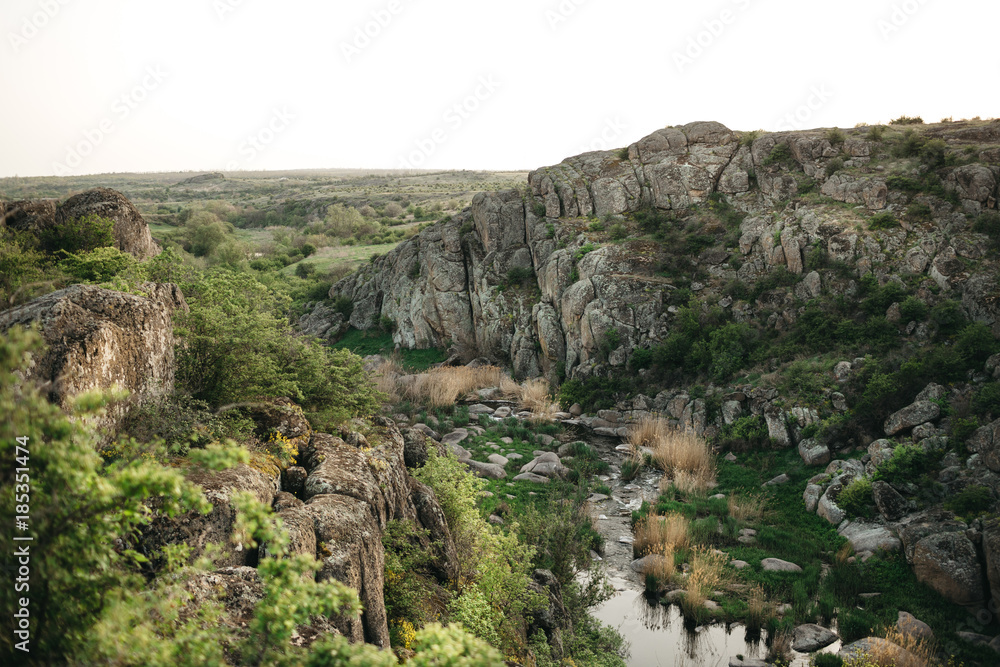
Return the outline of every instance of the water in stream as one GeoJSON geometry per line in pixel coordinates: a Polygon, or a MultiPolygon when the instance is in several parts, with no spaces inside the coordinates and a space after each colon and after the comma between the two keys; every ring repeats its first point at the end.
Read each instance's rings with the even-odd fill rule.
{"type": "MultiPolygon", "coordinates": [[[[764,642],[767,633],[747,639],[744,625],[716,623],[691,629],[686,626],[678,605],[663,605],[645,596],[643,578],[630,567],[633,557],[630,512],[639,508],[644,500],[652,502],[656,500],[661,473],[647,471],[630,483],[622,481],[619,474],[624,455],[615,449],[620,443],[617,439],[601,438],[582,432],[577,434],[594,447],[611,466],[610,474],[599,478],[612,490],[609,497],[594,496],[590,506],[595,526],[606,540],[602,564],[605,575],[616,590],[616,595],[591,612],[594,617],[619,631],[629,644],[630,654],[627,662],[630,667],[728,667],[730,659],[741,655],[745,658],[763,658],[767,652],[764,642]]],[[[794,654],[793,667],[808,665],[808,655],[794,654]]],[[[834,652],[840,648],[838,642],[824,650],[834,652]]]]}

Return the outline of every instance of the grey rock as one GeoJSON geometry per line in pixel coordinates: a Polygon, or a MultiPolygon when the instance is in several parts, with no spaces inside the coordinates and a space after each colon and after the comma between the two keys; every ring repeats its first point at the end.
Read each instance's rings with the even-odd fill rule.
{"type": "Polygon", "coordinates": [[[885,435],[892,436],[902,431],[935,419],[940,415],[940,406],[930,401],[918,401],[890,415],[884,425],[885,435]]]}
{"type": "Polygon", "coordinates": [[[872,490],[875,504],[881,514],[886,520],[895,521],[902,517],[906,513],[907,505],[905,498],[886,482],[879,480],[872,483],[872,490]]]}
{"type": "Polygon", "coordinates": [[[902,635],[918,640],[933,640],[934,634],[930,626],[915,617],[911,614],[905,611],[899,611],[898,616],[897,627],[902,635]]]}
{"type": "Polygon", "coordinates": [[[838,635],[830,630],[821,626],[814,624],[804,624],[796,627],[793,634],[792,649],[797,652],[804,653],[811,653],[819,650],[833,643],[839,639],[838,635]]]}
{"type": "Polygon", "coordinates": [[[546,477],[532,473],[520,473],[512,479],[515,481],[523,481],[542,484],[546,484],[550,481],[548,477],[546,477]]]}
{"type": "Polygon", "coordinates": [[[796,564],[783,560],[775,558],[766,558],[761,561],[761,568],[766,571],[785,572],[802,572],[802,568],[796,564]]]}
{"type": "Polygon", "coordinates": [[[787,483],[791,481],[791,478],[786,474],[784,473],[764,483],[763,486],[773,486],[782,485],[787,483]]]}
{"type": "Polygon", "coordinates": [[[902,541],[886,527],[881,525],[854,521],[839,531],[841,535],[849,540],[854,551],[858,553],[883,551],[888,552],[899,551],[902,547],[902,541]]]}
{"type": "Polygon", "coordinates": [[[978,604],[982,602],[984,583],[975,545],[962,532],[953,532],[924,537],[915,546],[913,558],[914,572],[919,580],[925,583],[949,600],[958,604],[978,604]]]}
{"type": "Polygon", "coordinates": [[[508,458],[499,454],[490,454],[487,458],[489,462],[498,465],[502,467],[507,465],[509,461],[508,458]]]}
{"type": "Polygon", "coordinates": [[[816,511],[820,499],[823,493],[823,487],[815,484],[808,484],[803,494],[803,499],[807,511],[811,513],[816,511]]]}
{"type": "Polygon", "coordinates": [[[798,446],[798,451],[806,465],[827,465],[831,459],[831,453],[828,446],[819,442],[814,439],[810,438],[801,441],[798,446]]]}

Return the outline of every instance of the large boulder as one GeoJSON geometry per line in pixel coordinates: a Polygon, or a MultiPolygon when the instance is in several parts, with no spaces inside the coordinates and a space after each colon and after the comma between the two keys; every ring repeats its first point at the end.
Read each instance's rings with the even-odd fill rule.
{"type": "Polygon", "coordinates": [[[96,188],[71,197],[59,205],[54,200],[0,202],[0,220],[11,228],[36,234],[48,228],[59,226],[84,216],[95,215],[112,220],[114,224],[112,230],[115,247],[134,256],[141,261],[159,253],[160,249],[152,239],[148,226],[139,212],[126,197],[116,190],[105,188],[96,188]]]}
{"type": "Polygon", "coordinates": [[[926,401],[917,401],[889,416],[885,422],[884,429],[887,436],[892,436],[904,430],[929,422],[938,418],[940,414],[940,407],[936,402],[926,401]]]}
{"type": "Polygon", "coordinates": [[[148,226],[139,212],[126,197],[116,190],[105,188],[95,188],[69,198],[58,207],[55,217],[55,224],[60,225],[83,216],[96,215],[114,221],[113,232],[115,247],[124,252],[130,253],[140,260],[147,259],[159,253],[160,249],[152,238],[148,226]]]}
{"type": "Polygon", "coordinates": [[[980,564],[975,546],[962,531],[926,536],[915,545],[913,560],[914,571],[918,579],[928,585],[950,601],[965,605],[982,604],[984,597],[984,584],[980,564]]]}
{"type": "MultiPolygon", "coordinates": [[[[175,366],[172,316],[175,310],[186,310],[187,306],[180,291],[174,284],[146,284],[142,286],[145,296],[120,292],[89,285],[75,285],[40,297],[26,304],[0,313],[0,332],[15,326],[37,324],[48,347],[42,355],[32,359],[25,378],[44,386],[50,401],[65,407],[73,396],[89,390],[106,390],[116,386],[135,394],[141,399],[150,396],[168,394],[173,391],[175,366]]],[[[111,421],[121,413],[111,411],[111,421]]]]}

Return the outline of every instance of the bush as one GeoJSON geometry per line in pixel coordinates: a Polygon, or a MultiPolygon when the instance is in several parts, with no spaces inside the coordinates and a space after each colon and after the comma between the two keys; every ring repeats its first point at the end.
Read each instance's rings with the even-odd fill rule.
{"type": "Polygon", "coordinates": [[[991,382],[983,385],[978,389],[974,395],[971,407],[974,413],[988,419],[1000,417],[1000,382],[991,382]]]}
{"type": "Polygon", "coordinates": [[[827,130],[825,137],[831,144],[836,145],[843,144],[846,140],[846,136],[844,132],[838,128],[834,127],[827,130]]]}
{"type": "Polygon", "coordinates": [[[946,501],[944,507],[967,521],[971,520],[985,513],[989,512],[994,502],[993,494],[989,488],[979,485],[972,485],[963,489],[946,501]]]}
{"type": "Polygon", "coordinates": [[[843,659],[836,654],[828,653],[820,653],[813,656],[812,663],[812,667],[843,667],[843,659]]]}
{"type": "Polygon", "coordinates": [[[901,484],[913,482],[930,469],[933,464],[931,457],[918,445],[900,445],[895,448],[890,459],[882,464],[876,471],[872,479],[874,481],[885,481],[891,484],[901,484]]]}
{"type": "Polygon", "coordinates": [[[876,125],[869,128],[867,135],[867,139],[871,141],[878,142],[882,141],[886,130],[885,126],[880,125],[876,125]]]}
{"type": "Polygon", "coordinates": [[[910,117],[903,115],[899,117],[890,121],[890,125],[901,125],[922,124],[924,123],[923,119],[919,116],[914,117],[910,117]]]}
{"type": "Polygon", "coordinates": [[[344,316],[344,320],[348,320],[353,312],[354,304],[352,300],[348,297],[343,295],[339,295],[333,300],[332,309],[344,316]]]}
{"type": "Polygon", "coordinates": [[[113,229],[115,221],[95,215],[86,215],[42,230],[39,236],[41,248],[50,253],[56,253],[61,250],[70,253],[89,252],[98,248],[110,246],[114,244],[113,229]]]}
{"type": "Polygon", "coordinates": [[[511,267],[506,274],[505,286],[524,286],[533,281],[535,277],[534,269],[528,267],[511,267]]]}
{"type": "Polygon", "coordinates": [[[123,252],[112,246],[108,246],[77,254],[69,254],[59,262],[59,267],[68,274],[77,280],[83,282],[102,282],[107,281],[129,268],[136,266],[137,261],[131,254],[123,252]]]}
{"type": "Polygon", "coordinates": [[[828,162],[825,168],[825,173],[827,177],[829,177],[844,168],[844,159],[837,157],[828,162]]]}
{"type": "Polygon", "coordinates": [[[873,215],[869,220],[869,228],[873,230],[880,230],[893,229],[899,227],[899,224],[895,217],[889,212],[883,212],[873,215]]]}
{"type": "Polygon", "coordinates": [[[953,300],[946,300],[932,307],[930,314],[930,319],[937,327],[939,335],[947,336],[955,334],[962,330],[966,326],[967,322],[964,312],[960,303],[953,300]]]}
{"type": "Polygon", "coordinates": [[[921,322],[927,318],[928,312],[927,305],[920,299],[913,296],[908,296],[900,305],[900,314],[903,322],[908,322],[912,321],[921,322]]]}
{"type": "Polygon", "coordinates": [[[873,514],[874,501],[872,491],[872,482],[865,478],[857,478],[841,491],[836,500],[837,505],[853,517],[871,518],[873,514]]]}
{"type": "Polygon", "coordinates": [[[624,240],[628,235],[628,230],[622,223],[617,223],[612,225],[609,231],[610,233],[610,238],[615,241],[624,240]]]}
{"type": "Polygon", "coordinates": [[[605,232],[606,228],[603,222],[598,220],[592,222],[588,225],[588,229],[593,232],[605,232]]]}
{"type": "Polygon", "coordinates": [[[765,166],[777,165],[778,164],[787,165],[794,164],[794,158],[790,146],[786,143],[777,143],[772,149],[768,156],[764,159],[763,164],[765,166]]]}

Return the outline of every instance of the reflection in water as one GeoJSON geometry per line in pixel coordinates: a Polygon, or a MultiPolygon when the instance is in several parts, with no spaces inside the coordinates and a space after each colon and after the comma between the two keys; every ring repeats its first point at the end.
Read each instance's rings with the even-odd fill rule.
{"type": "MultiPolygon", "coordinates": [[[[625,590],[593,611],[593,615],[603,622],[617,628],[629,643],[630,653],[627,663],[632,667],[726,667],[731,657],[741,654],[747,657],[763,657],[765,650],[760,636],[747,637],[743,626],[718,624],[687,629],[678,605],[664,606],[640,592],[625,590]]],[[[623,588],[624,581],[615,581],[616,588],[623,588]]]]}

